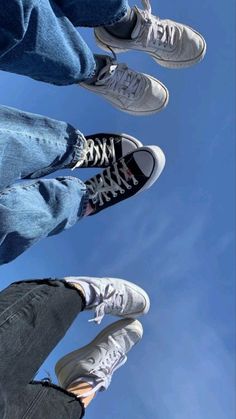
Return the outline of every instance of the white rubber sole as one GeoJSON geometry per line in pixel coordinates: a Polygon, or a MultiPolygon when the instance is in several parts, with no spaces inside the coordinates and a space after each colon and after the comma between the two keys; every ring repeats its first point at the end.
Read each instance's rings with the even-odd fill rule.
{"type": "Polygon", "coordinates": [[[163,60],[158,57],[154,53],[148,52],[143,49],[139,49],[137,48],[133,49],[125,48],[121,49],[121,48],[111,46],[109,49],[109,46],[102,41],[98,36],[95,30],[95,32],[94,32],[97,45],[102,49],[107,52],[111,52],[111,50],[118,54],[119,53],[126,52],[130,50],[142,52],[144,52],[151,56],[155,61],[156,62],[163,67],[172,69],[176,69],[187,68],[192,66],[202,61],[206,53],[207,47],[205,39],[203,38],[201,34],[189,27],[189,29],[193,30],[202,40],[203,42],[203,49],[199,55],[193,59],[179,62],[173,61],[169,61],[163,60]]]}
{"type": "MultiPolygon", "coordinates": [[[[123,315],[116,315],[114,316],[130,318],[135,318],[141,315],[144,315],[148,313],[150,308],[150,299],[147,293],[140,287],[132,282],[119,278],[112,278],[106,277],[103,279],[110,279],[114,282],[121,282],[129,287],[136,292],[142,295],[144,298],[146,302],[146,306],[144,310],[142,312],[138,312],[130,313],[123,315]]],[[[103,280],[102,276],[101,278],[82,276],[78,277],[68,277],[64,278],[67,282],[72,283],[76,283],[80,284],[80,280],[84,280],[89,283],[90,278],[94,280],[102,281],[103,280]]],[[[112,313],[109,314],[112,315],[112,313]]]]}
{"type": "MultiPolygon", "coordinates": [[[[77,363],[85,358],[88,352],[95,346],[101,343],[106,338],[116,332],[132,324],[132,329],[136,332],[138,337],[137,341],[134,345],[142,338],[143,334],[143,328],[141,324],[138,320],[127,319],[123,319],[116,322],[112,324],[107,327],[96,336],[94,340],[93,340],[88,344],[83,347],[68,354],[63,357],[56,363],[55,368],[55,372],[57,376],[60,385],[63,387],[66,380],[61,377],[68,377],[71,371],[76,367],[75,362],[77,363]]],[[[71,384],[70,382],[67,386],[71,384]]]]}

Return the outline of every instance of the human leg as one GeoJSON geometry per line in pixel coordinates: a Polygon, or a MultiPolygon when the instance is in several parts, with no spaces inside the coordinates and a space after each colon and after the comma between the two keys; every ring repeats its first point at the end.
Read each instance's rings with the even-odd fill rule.
{"type": "Polygon", "coordinates": [[[62,177],[54,179],[49,179],[33,181],[28,184],[17,184],[12,187],[4,189],[0,194],[0,264],[8,263],[41,239],[49,236],[58,234],[73,225],[85,215],[88,201],[88,194],[86,185],[78,179],[73,177],[62,177]]]}
{"type": "Polygon", "coordinates": [[[6,1],[0,11],[0,68],[1,70],[29,76],[37,80],[59,85],[65,85],[77,83],[82,80],[88,79],[94,74],[96,65],[93,54],[69,20],[63,14],[61,10],[53,0],[11,0],[10,2],[6,1]]]}
{"type": "Polygon", "coordinates": [[[93,27],[112,24],[120,20],[127,13],[128,5],[128,0],[55,0],[55,1],[62,11],[65,16],[71,21],[74,26],[85,26],[93,27]]]}
{"type": "Polygon", "coordinates": [[[84,136],[79,130],[74,128],[70,124],[39,115],[37,115],[0,105],[0,153],[1,157],[0,166],[0,191],[13,184],[16,180],[23,179],[33,179],[42,177],[57,170],[76,166],[81,167],[106,167],[128,153],[143,145],[136,139],[126,134],[101,133],[84,136]]]}
{"type": "MultiPolygon", "coordinates": [[[[84,295],[68,283],[61,280],[46,280],[23,281],[11,285],[0,293],[0,386],[2,405],[0,411],[5,413],[4,419],[21,418],[27,414],[29,418],[39,419],[56,417],[53,413],[58,412],[58,418],[63,419],[63,412],[83,411],[81,406],[71,394],[70,398],[66,393],[59,393],[45,383],[29,384],[40,366],[55,346],[60,341],[75,318],[85,306],[84,295]],[[74,407],[69,408],[72,401],[74,402],[74,407]],[[63,394],[63,400],[59,397],[58,394],[63,394]],[[39,412],[42,407],[44,415],[39,412]],[[56,411],[56,401],[58,405],[56,411]]],[[[75,419],[81,416],[68,416],[75,419]]]]}

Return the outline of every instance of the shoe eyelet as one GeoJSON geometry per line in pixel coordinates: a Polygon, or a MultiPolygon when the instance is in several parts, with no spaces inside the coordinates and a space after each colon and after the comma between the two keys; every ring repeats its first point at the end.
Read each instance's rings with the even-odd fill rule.
{"type": "Polygon", "coordinates": [[[128,190],[132,189],[132,186],[128,185],[127,188],[128,190]]]}
{"type": "Polygon", "coordinates": [[[122,193],[120,194],[124,194],[125,192],[126,191],[122,189],[120,192],[122,193]]]}
{"type": "Polygon", "coordinates": [[[139,183],[140,182],[136,181],[135,180],[134,185],[138,185],[139,183]]]}

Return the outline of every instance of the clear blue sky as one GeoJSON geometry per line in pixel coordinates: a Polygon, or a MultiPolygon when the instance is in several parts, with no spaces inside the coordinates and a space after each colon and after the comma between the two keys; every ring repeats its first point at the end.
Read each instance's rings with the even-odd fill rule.
{"type": "MultiPolygon", "coordinates": [[[[200,2],[180,1],[152,1],[155,14],[187,23],[202,32],[209,44],[206,59],[194,68],[176,71],[161,68],[148,57],[138,53],[121,54],[118,60],[127,62],[131,67],[156,76],[168,86],[170,93],[169,106],[162,113],[144,118],[132,117],[116,110],[100,98],[74,86],[60,88],[1,72],[0,77],[1,103],[68,121],[85,133],[104,131],[126,132],[137,137],[145,144],[157,144],[163,148],[167,159],[166,169],[152,189],[109,210],[85,220],[61,235],[42,241],[11,264],[1,267],[1,290],[13,281],[25,278],[58,277],[74,275],[114,276],[133,280],[145,288],[151,296],[152,306],[150,314],[143,319],[145,332],[143,341],[131,354],[125,367],[118,371],[109,390],[99,395],[88,410],[87,417],[91,419],[146,419],[234,419],[234,360],[235,344],[234,335],[235,323],[234,247],[235,177],[234,168],[235,150],[234,146],[235,88],[233,79],[235,70],[234,20],[233,1],[222,4],[221,0],[206,0],[200,2]]],[[[38,378],[45,377],[45,371],[53,372],[53,367],[58,357],[86,343],[101,329],[86,322],[91,314],[83,313],[75,322],[62,342],[56,347],[39,372],[38,378]]],[[[96,50],[91,30],[82,30],[85,40],[96,50]]],[[[85,179],[89,172],[81,170],[73,174],[85,179]]],[[[114,320],[109,317],[101,327],[114,320]]]]}

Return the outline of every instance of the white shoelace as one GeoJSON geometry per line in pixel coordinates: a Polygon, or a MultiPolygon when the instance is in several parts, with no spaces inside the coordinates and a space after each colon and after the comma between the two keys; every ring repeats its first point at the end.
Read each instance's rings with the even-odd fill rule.
{"type": "Polygon", "coordinates": [[[106,138],[95,138],[95,140],[91,139],[86,139],[86,150],[83,159],[76,163],[74,167],[79,167],[82,165],[86,167],[91,163],[91,166],[95,166],[99,163],[101,166],[109,163],[115,160],[115,153],[114,138],[109,136],[109,144],[106,138]]]}
{"type": "Polygon", "coordinates": [[[115,289],[113,285],[109,284],[105,289],[105,293],[102,293],[102,299],[101,297],[102,302],[96,306],[95,311],[95,317],[92,319],[88,321],[91,322],[95,322],[98,324],[100,324],[104,316],[109,313],[118,311],[121,315],[125,308],[125,303],[124,296],[122,292],[115,289]]]}
{"type": "Polygon", "coordinates": [[[96,378],[91,377],[94,382],[96,383],[95,387],[91,390],[85,393],[81,396],[82,398],[87,397],[95,393],[102,387],[106,389],[108,388],[111,382],[112,376],[115,371],[120,367],[125,364],[127,360],[127,356],[122,348],[115,340],[112,336],[108,336],[108,341],[111,347],[107,352],[106,356],[101,361],[98,367],[93,369],[89,371],[85,379],[82,377],[77,380],[73,381],[74,382],[70,384],[78,384],[85,381],[89,379],[90,374],[96,375],[96,378]]]}
{"type": "Polygon", "coordinates": [[[132,185],[129,184],[128,181],[132,180],[134,186],[135,185],[139,184],[135,177],[130,171],[125,163],[124,159],[120,159],[119,162],[115,162],[112,166],[105,169],[97,178],[96,176],[85,182],[87,186],[90,194],[90,198],[94,204],[98,204],[100,206],[104,205],[104,201],[108,202],[112,199],[109,197],[109,193],[111,193],[113,197],[117,197],[118,193],[123,194],[125,193],[125,188],[129,190],[132,189],[132,185]],[[118,167],[118,163],[122,166],[123,167],[118,167]]]}
{"type": "Polygon", "coordinates": [[[175,43],[176,36],[176,31],[177,29],[175,25],[168,23],[163,21],[157,17],[153,16],[152,13],[151,5],[149,0],[142,0],[143,8],[144,6],[144,11],[140,11],[144,19],[143,25],[141,26],[141,30],[139,35],[140,39],[142,39],[145,46],[151,45],[155,46],[156,45],[163,45],[164,47],[168,46],[173,47],[175,43]]]}

